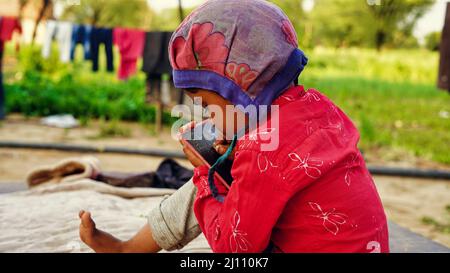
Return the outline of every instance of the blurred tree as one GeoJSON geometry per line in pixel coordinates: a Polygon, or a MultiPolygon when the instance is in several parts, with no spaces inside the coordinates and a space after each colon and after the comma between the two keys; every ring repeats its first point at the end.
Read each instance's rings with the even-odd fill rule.
{"type": "Polygon", "coordinates": [[[436,0],[380,0],[379,4],[375,1],[370,2],[359,0],[314,0],[315,4],[310,17],[314,26],[313,41],[314,45],[320,44],[337,47],[344,46],[372,46],[380,49],[387,44],[394,47],[414,47],[418,45],[417,40],[412,34],[415,25],[417,21],[436,0]]]}
{"type": "Polygon", "coordinates": [[[367,5],[369,12],[374,17],[375,37],[375,45],[378,50],[388,41],[393,38],[393,33],[400,32],[397,36],[403,34],[407,41],[409,37],[411,37],[413,29],[418,19],[423,16],[423,15],[432,4],[434,4],[435,0],[384,0],[379,4],[367,5]]]}
{"type": "Polygon", "coordinates": [[[23,11],[25,7],[29,1],[30,0],[19,0],[19,16],[21,19],[23,11]]]}
{"type": "Polygon", "coordinates": [[[438,51],[440,47],[441,36],[441,32],[430,32],[425,38],[425,47],[430,50],[434,51],[438,51]]]}
{"type": "Polygon", "coordinates": [[[39,7],[38,17],[36,18],[34,30],[33,29],[32,43],[34,43],[37,33],[37,29],[40,22],[43,18],[47,9],[51,7],[52,1],[50,0],[44,0],[40,1],[42,2],[40,6],[39,7]]]}
{"type": "MultiPolygon", "coordinates": [[[[168,8],[163,10],[156,14],[152,18],[150,26],[151,31],[152,30],[165,31],[174,31],[180,24],[180,16],[181,16],[179,8],[175,8],[168,8]]],[[[192,12],[194,8],[183,8],[183,16],[192,12]]]]}
{"type": "Polygon", "coordinates": [[[36,10],[36,15],[32,17],[34,17],[35,25],[33,30],[32,39],[32,43],[34,43],[36,36],[39,23],[46,17],[51,17],[52,13],[53,4],[52,0],[20,0],[18,1],[19,5],[19,18],[23,18],[23,13],[26,7],[31,7],[32,10],[36,10]]]}
{"type": "Polygon", "coordinates": [[[184,13],[182,2],[182,0],[178,0],[178,8],[180,21],[181,23],[184,19],[185,18],[184,13]]]}
{"type": "Polygon", "coordinates": [[[364,12],[367,15],[367,5],[365,1],[357,0],[315,0],[315,4],[310,16],[314,27],[313,32],[313,44],[336,47],[355,46],[371,46],[371,38],[373,34],[373,26],[372,28],[369,16],[364,16],[364,12]]]}
{"type": "Polygon", "coordinates": [[[148,26],[150,23],[153,13],[145,0],[129,0],[125,1],[121,0],[80,0],[80,5],[67,5],[65,8],[61,19],[69,20],[78,23],[83,23],[106,27],[113,27],[117,26],[126,27],[138,27],[142,28],[148,26]]]}

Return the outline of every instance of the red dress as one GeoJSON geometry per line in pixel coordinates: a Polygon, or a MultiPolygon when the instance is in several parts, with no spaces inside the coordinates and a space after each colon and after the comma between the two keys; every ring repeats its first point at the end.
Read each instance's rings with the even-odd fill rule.
{"type": "Polygon", "coordinates": [[[118,46],[121,58],[118,73],[118,78],[121,80],[125,80],[137,73],[136,72],[136,66],[138,58],[142,56],[143,52],[145,37],[145,32],[138,29],[118,28],[113,29],[113,39],[114,43],[118,46]]]}
{"type": "Polygon", "coordinates": [[[12,34],[17,30],[21,34],[22,30],[20,22],[16,17],[2,17],[0,20],[0,52],[2,52],[4,48],[4,43],[12,39],[12,34]]]}
{"type": "Polygon", "coordinates": [[[278,252],[389,252],[388,231],[387,223],[383,207],[375,186],[357,146],[359,133],[348,117],[327,98],[315,90],[305,91],[302,85],[290,88],[272,103],[279,106],[279,110],[274,112],[279,115],[279,124],[274,123],[274,113],[266,126],[262,126],[238,139],[232,171],[234,181],[228,191],[220,182],[215,181],[220,193],[227,196],[222,204],[212,197],[207,181],[208,169],[205,165],[195,169],[193,181],[198,189],[194,207],[194,211],[200,227],[214,252],[262,252],[271,246],[270,251],[278,252]],[[278,139],[278,147],[274,150],[262,149],[268,136],[278,139]]]}

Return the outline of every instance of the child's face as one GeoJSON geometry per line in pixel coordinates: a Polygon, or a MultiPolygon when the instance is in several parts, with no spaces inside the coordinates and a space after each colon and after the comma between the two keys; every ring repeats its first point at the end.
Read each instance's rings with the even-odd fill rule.
{"type": "Polygon", "coordinates": [[[208,90],[200,89],[188,89],[190,90],[185,90],[186,94],[193,99],[197,97],[201,99],[202,105],[203,107],[207,107],[210,113],[211,113],[211,117],[217,129],[222,132],[228,132],[234,135],[238,130],[238,119],[245,121],[245,114],[241,111],[237,110],[236,112],[230,111],[230,107],[227,110],[227,106],[235,107],[230,101],[224,98],[218,94],[214,92],[208,90]],[[220,110],[222,114],[217,114],[220,110]]]}

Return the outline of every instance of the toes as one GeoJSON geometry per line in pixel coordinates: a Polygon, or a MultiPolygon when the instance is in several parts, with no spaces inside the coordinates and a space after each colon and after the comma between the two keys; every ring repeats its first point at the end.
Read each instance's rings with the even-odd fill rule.
{"type": "Polygon", "coordinates": [[[94,229],[95,227],[95,223],[92,219],[91,217],[91,213],[89,212],[83,212],[83,214],[81,216],[81,223],[84,228],[90,229],[94,229]]]}

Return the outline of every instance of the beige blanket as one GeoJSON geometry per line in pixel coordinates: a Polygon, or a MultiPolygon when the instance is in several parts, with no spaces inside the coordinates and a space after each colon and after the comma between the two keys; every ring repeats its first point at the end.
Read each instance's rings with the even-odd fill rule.
{"type": "MultiPolygon", "coordinates": [[[[86,179],[80,181],[55,184],[44,184],[27,191],[0,195],[0,252],[93,252],[80,241],[78,234],[79,221],[77,212],[82,209],[91,211],[98,228],[105,230],[122,239],[128,239],[146,223],[148,211],[158,204],[164,195],[171,194],[173,190],[166,189],[136,188],[130,189],[113,187],[105,184],[86,179]]],[[[211,252],[203,235],[198,238],[185,247],[181,252],[211,252]]]]}

